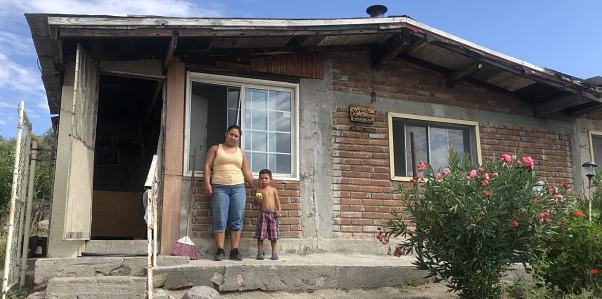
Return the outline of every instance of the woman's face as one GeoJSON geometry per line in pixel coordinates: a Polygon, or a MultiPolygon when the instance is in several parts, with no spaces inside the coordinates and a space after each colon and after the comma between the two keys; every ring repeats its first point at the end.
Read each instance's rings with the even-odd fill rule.
{"type": "Polygon", "coordinates": [[[228,146],[232,147],[236,146],[240,139],[240,134],[238,130],[234,128],[225,133],[226,140],[225,142],[228,146]]]}

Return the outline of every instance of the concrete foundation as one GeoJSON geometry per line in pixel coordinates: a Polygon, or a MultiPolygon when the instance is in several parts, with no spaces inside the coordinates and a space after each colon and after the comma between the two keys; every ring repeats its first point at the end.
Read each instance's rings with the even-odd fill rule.
{"type": "Polygon", "coordinates": [[[49,281],[46,293],[46,299],[69,299],[88,298],[93,299],[111,299],[115,298],[126,299],[139,299],[146,298],[146,279],[139,277],[65,277],[63,278],[54,278],[49,281]]]}
{"type": "MultiPolygon", "coordinates": [[[[88,277],[117,276],[145,276],[147,267],[147,257],[84,257],[80,258],[70,258],[40,259],[36,262],[34,284],[41,284],[45,279],[49,279],[65,277],[73,277],[77,278],[88,277]]],[[[188,264],[189,257],[169,256],[158,256],[157,260],[158,266],[170,266],[188,264]]]]}
{"type": "Polygon", "coordinates": [[[85,253],[106,254],[137,254],[148,255],[148,244],[147,240],[92,240],[86,242],[85,253]]]}
{"type": "Polygon", "coordinates": [[[398,258],[387,256],[348,256],[336,254],[321,254],[302,256],[281,256],[280,260],[274,261],[268,259],[261,261],[249,258],[239,262],[228,260],[218,262],[207,259],[192,261],[187,265],[160,267],[154,268],[154,276],[166,272],[168,276],[164,289],[174,289],[191,286],[218,286],[219,291],[239,291],[256,290],[279,291],[304,291],[333,288],[342,289],[396,287],[409,280],[422,280],[426,272],[416,270],[411,263],[415,259],[411,257],[398,258]]]}

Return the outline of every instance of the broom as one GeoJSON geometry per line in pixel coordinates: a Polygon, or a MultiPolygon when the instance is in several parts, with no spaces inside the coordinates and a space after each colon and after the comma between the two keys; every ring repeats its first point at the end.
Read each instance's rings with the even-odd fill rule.
{"type": "Polygon", "coordinates": [[[179,239],[173,248],[170,254],[176,256],[188,256],[192,260],[197,260],[199,259],[197,251],[195,245],[189,237],[189,230],[191,214],[193,197],[194,183],[194,179],[196,160],[196,148],[195,146],[193,158],[192,174],[190,192],[190,197],[188,209],[187,225],[186,230],[186,236],[179,239]]]}

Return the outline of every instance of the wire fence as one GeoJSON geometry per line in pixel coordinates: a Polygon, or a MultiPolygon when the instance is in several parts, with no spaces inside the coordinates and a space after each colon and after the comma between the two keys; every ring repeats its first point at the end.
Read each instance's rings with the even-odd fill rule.
{"type": "Polygon", "coordinates": [[[16,142],[15,161],[14,166],[12,188],[9,217],[8,232],[6,247],[5,264],[3,280],[2,299],[4,299],[8,290],[19,282],[19,273],[21,261],[19,251],[22,245],[22,240],[21,235],[23,234],[27,185],[28,181],[28,174],[31,150],[32,126],[26,114],[23,101],[21,100],[18,111],[18,129],[16,142]]]}

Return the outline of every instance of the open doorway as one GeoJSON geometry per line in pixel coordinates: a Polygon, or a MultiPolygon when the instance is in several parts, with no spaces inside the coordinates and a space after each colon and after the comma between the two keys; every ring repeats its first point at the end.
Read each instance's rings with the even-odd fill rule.
{"type": "Polygon", "coordinates": [[[144,185],[153,157],[156,153],[160,132],[162,97],[159,89],[162,83],[157,81],[102,74],[100,80],[97,128],[95,152],[93,191],[91,239],[102,240],[121,240],[142,239],[146,237],[146,225],[144,221],[144,208],[143,201],[144,185]]]}

